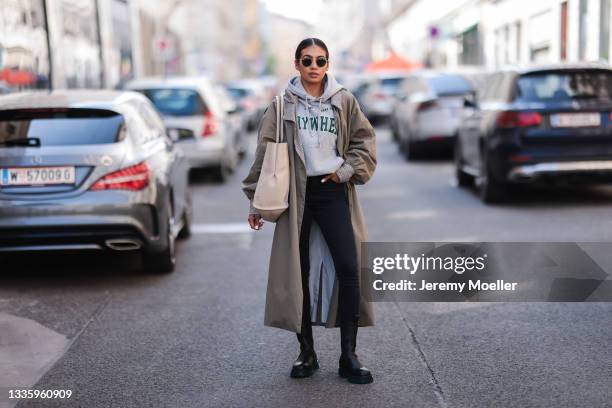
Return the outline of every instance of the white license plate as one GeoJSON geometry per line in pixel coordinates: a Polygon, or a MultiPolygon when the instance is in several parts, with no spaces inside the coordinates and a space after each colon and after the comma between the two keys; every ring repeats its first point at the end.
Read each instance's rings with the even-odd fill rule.
{"type": "Polygon", "coordinates": [[[550,118],[552,128],[553,127],[593,127],[600,126],[601,122],[601,113],[568,113],[566,114],[552,114],[550,118]]]}
{"type": "Polygon", "coordinates": [[[75,166],[59,166],[57,167],[32,167],[10,168],[0,168],[0,185],[6,186],[23,185],[30,185],[71,184],[75,183],[75,166]]]}

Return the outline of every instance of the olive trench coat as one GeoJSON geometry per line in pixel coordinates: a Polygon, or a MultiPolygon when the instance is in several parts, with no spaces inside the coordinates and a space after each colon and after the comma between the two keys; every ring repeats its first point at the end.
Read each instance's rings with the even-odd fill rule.
{"type": "MultiPolygon", "coordinates": [[[[303,305],[299,242],[299,238],[305,202],[307,177],[303,149],[297,133],[296,118],[297,96],[285,91],[283,98],[284,103],[283,128],[289,151],[290,177],[289,207],[276,222],[269,265],[264,321],[264,325],[300,333],[303,305]]],[[[346,186],[359,267],[361,259],[361,243],[367,240],[366,223],[357,198],[355,184],[365,184],[372,176],[376,166],[375,134],[373,128],[360,109],[355,97],[345,88],[332,96],[331,101],[338,125],[337,150],[354,171],[346,186]]],[[[311,290],[311,307],[313,324],[323,325],[329,328],[339,326],[338,311],[338,283],[328,249],[319,228],[314,220],[310,238],[311,290]],[[320,319],[316,318],[317,302],[319,309],[323,304],[323,311],[318,310],[320,319]],[[317,256],[328,259],[312,259],[317,256]]],[[[259,177],[267,142],[274,142],[276,129],[276,107],[273,101],[266,110],[260,123],[255,159],[247,176],[242,183],[242,188],[248,199],[252,201],[259,177]]],[[[364,290],[370,290],[362,285],[358,326],[374,326],[373,305],[365,299],[364,290]]]]}

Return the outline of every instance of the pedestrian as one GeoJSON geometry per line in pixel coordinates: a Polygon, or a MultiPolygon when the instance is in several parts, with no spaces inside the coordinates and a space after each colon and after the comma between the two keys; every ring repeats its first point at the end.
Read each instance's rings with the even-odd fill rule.
{"type": "MultiPolygon", "coordinates": [[[[312,334],[312,326],[340,327],[341,355],[339,361],[339,374],[352,383],[364,384],[373,382],[372,373],[360,363],[355,351],[358,326],[372,326],[374,322],[373,307],[366,299],[359,275],[360,243],[367,240],[366,224],[355,192],[355,184],[364,184],[371,178],[376,166],[375,132],[362,112],[354,96],[329,74],[329,51],[321,39],[309,38],[300,42],[295,53],[295,67],[299,74],[290,80],[281,98],[284,108],[282,124],[289,152],[290,176],[289,207],[276,222],[269,266],[264,325],[296,332],[301,351],[291,370],[291,378],[309,377],[319,367],[312,334]]],[[[276,106],[271,102],[260,123],[255,160],[242,184],[242,189],[251,202],[248,221],[252,229],[260,230],[264,222],[252,204],[267,144],[276,140],[276,106]]]]}

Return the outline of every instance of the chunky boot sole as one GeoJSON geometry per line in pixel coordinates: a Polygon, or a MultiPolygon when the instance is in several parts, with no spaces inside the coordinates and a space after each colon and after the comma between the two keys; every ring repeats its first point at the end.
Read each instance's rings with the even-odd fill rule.
{"type": "Polygon", "coordinates": [[[313,375],[315,370],[317,370],[319,367],[318,361],[315,361],[311,368],[300,367],[296,367],[292,368],[290,375],[291,378],[304,378],[309,377],[313,375]]]}
{"type": "Polygon", "coordinates": [[[347,378],[350,383],[357,384],[368,384],[373,382],[373,378],[371,374],[371,373],[365,376],[360,376],[362,375],[356,376],[351,374],[350,370],[345,368],[340,367],[338,371],[339,376],[343,378],[347,378]]]}

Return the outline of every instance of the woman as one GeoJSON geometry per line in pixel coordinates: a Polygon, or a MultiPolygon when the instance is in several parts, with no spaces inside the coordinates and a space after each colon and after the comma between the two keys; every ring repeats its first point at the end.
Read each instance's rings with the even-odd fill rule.
{"type": "MultiPolygon", "coordinates": [[[[357,327],[374,325],[372,304],[365,299],[359,276],[360,243],[366,240],[366,227],[353,184],[363,184],[370,179],[376,166],[375,135],[372,127],[361,111],[355,97],[328,74],[329,54],[326,45],[317,38],[302,40],[295,51],[295,67],[299,75],[290,80],[283,95],[284,111],[282,124],[289,150],[290,170],[289,207],[276,222],[269,269],[264,325],[296,331],[301,353],[291,369],[291,378],[309,377],[319,367],[312,335],[312,324],[341,328],[341,356],[339,362],[339,374],[353,383],[365,384],[373,381],[370,371],[361,364],[355,353],[357,327]]],[[[243,183],[243,190],[252,203],[267,143],[275,140],[276,122],[276,105],[271,103],[261,121],[254,163],[243,183]]],[[[252,229],[259,230],[264,223],[251,204],[248,221],[252,229]]]]}

